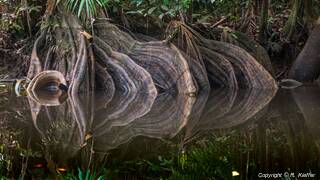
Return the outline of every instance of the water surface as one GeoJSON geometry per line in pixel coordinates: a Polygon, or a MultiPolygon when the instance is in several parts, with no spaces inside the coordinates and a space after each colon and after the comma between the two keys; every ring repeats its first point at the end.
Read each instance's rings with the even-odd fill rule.
{"type": "Polygon", "coordinates": [[[48,98],[48,94],[37,95],[36,99],[28,97],[17,97],[10,88],[1,88],[0,104],[1,112],[0,121],[1,129],[0,138],[2,159],[0,163],[2,176],[7,176],[32,178],[55,177],[65,177],[78,174],[79,170],[84,172],[89,168],[91,173],[106,174],[112,179],[134,179],[167,177],[177,177],[180,173],[196,177],[202,176],[207,177],[245,179],[257,179],[260,173],[302,173],[311,172],[317,175],[320,164],[319,130],[320,126],[320,88],[315,86],[297,88],[293,90],[283,90],[275,91],[258,89],[244,90],[216,89],[209,92],[201,92],[197,97],[191,97],[173,92],[159,93],[155,100],[151,100],[143,94],[129,95],[118,92],[112,96],[101,92],[94,95],[82,94],[76,97],[70,97],[65,100],[59,97],[48,98]],[[232,177],[232,172],[237,172],[239,176],[232,177]]]}

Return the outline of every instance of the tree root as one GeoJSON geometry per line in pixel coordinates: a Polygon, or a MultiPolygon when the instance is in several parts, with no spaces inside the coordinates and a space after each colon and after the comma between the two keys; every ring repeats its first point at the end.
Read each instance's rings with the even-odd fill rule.
{"type": "Polygon", "coordinates": [[[43,68],[41,64],[42,64],[38,56],[38,51],[44,43],[46,34],[46,30],[47,29],[43,30],[41,34],[37,39],[34,44],[34,47],[32,51],[31,58],[29,66],[29,68],[27,76],[30,80],[31,79],[43,70],[41,69],[43,68]]]}
{"type": "Polygon", "coordinates": [[[140,66],[148,71],[152,77],[154,82],[159,89],[166,90],[173,88],[175,88],[181,93],[190,94],[198,92],[193,82],[189,66],[186,59],[181,55],[180,51],[173,47],[173,45],[169,46],[165,43],[161,41],[144,42],[140,42],[135,40],[128,34],[122,31],[114,25],[106,21],[96,22],[94,25],[96,32],[97,36],[111,47],[114,51],[118,51],[127,54],[136,63],[140,66]],[[109,29],[110,33],[104,31],[105,29],[109,29]]]}
{"type": "Polygon", "coordinates": [[[248,53],[244,50],[239,47],[235,46],[231,44],[215,41],[206,41],[205,44],[206,47],[224,56],[232,65],[235,71],[239,87],[258,88],[276,88],[276,84],[274,80],[270,74],[248,53]]]}
{"type": "Polygon", "coordinates": [[[244,34],[240,32],[236,31],[224,30],[222,34],[222,39],[223,41],[231,43],[240,47],[244,49],[249,53],[274,77],[275,77],[275,73],[268,54],[264,48],[259,44],[244,34]]]}
{"type": "MultiPolygon", "coordinates": [[[[54,69],[63,73],[69,82],[69,93],[73,96],[80,92],[95,91],[95,86],[99,84],[106,92],[111,93],[110,98],[115,91],[123,91],[122,95],[133,98],[138,92],[147,95],[153,100],[158,92],[174,90],[183,94],[194,95],[201,90],[210,89],[210,81],[213,87],[244,88],[276,88],[276,84],[274,80],[266,70],[258,63],[254,57],[260,60],[265,67],[269,67],[269,60],[255,50],[251,50],[255,56],[251,56],[248,52],[236,46],[226,43],[206,39],[202,37],[189,27],[180,23],[187,42],[187,46],[175,45],[166,41],[139,41],[134,39],[128,34],[122,31],[114,25],[106,21],[102,20],[95,22],[94,26],[95,36],[85,36],[80,25],[75,17],[60,9],[56,15],[62,17],[63,21],[61,27],[47,34],[45,29],[35,43],[33,51],[28,76],[30,78],[42,71],[41,58],[46,59],[44,64],[46,70],[54,69]],[[54,46],[50,48],[44,48],[44,52],[45,56],[37,56],[41,46],[45,42],[54,46]],[[180,49],[185,47],[185,51],[180,49]],[[97,80],[102,80],[102,82],[97,82],[97,80]],[[55,36],[51,36],[52,32],[55,36]]],[[[131,103],[127,102],[127,106],[131,103]]]]}

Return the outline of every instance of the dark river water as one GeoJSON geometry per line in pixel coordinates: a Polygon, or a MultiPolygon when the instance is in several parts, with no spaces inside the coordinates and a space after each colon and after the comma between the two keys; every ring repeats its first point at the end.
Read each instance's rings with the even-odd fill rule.
{"type": "Polygon", "coordinates": [[[18,97],[8,84],[7,87],[1,86],[0,107],[0,168],[1,176],[15,178],[35,179],[52,178],[56,177],[64,179],[80,179],[87,176],[93,179],[148,179],[181,179],[185,178],[194,179],[256,179],[266,177],[289,177],[293,179],[305,176],[320,179],[320,118],[320,88],[315,86],[301,87],[291,90],[285,90],[281,89],[277,92],[258,89],[244,90],[216,89],[208,93],[204,92],[195,97],[190,97],[185,95],[172,92],[161,93],[152,101],[142,94],[137,94],[133,97],[127,94],[116,94],[112,97],[102,93],[98,93],[92,99],[87,93],[72,98],[51,96],[39,93],[32,98],[24,96],[18,97]]]}

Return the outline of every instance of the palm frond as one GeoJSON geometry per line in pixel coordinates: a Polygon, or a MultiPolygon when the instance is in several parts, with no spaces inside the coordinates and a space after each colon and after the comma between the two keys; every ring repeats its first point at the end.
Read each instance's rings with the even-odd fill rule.
{"type": "Polygon", "coordinates": [[[179,48],[185,50],[186,54],[197,60],[203,65],[203,61],[200,53],[199,46],[201,43],[203,38],[200,34],[184,23],[180,21],[173,21],[169,23],[169,24],[166,31],[167,37],[168,39],[168,36],[177,36],[178,46],[179,48]]]}
{"type": "Polygon", "coordinates": [[[76,14],[77,14],[78,17],[85,16],[85,18],[93,18],[97,13],[97,9],[98,7],[102,8],[106,7],[109,1],[110,0],[67,0],[65,3],[66,7],[71,11],[76,14]]]}

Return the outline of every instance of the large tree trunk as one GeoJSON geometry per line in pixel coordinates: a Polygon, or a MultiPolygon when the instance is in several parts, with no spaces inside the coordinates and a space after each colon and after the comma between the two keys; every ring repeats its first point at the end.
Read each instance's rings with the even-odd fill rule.
{"type": "MultiPolygon", "coordinates": [[[[158,93],[165,91],[194,96],[200,91],[210,91],[209,80],[217,87],[227,87],[235,89],[242,88],[265,88],[276,89],[276,83],[270,74],[246,50],[231,44],[206,39],[186,25],[180,22],[176,24],[175,28],[181,28],[191,37],[186,42],[193,47],[191,48],[180,43],[173,44],[169,40],[148,42],[136,40],[127,33],[120,30],[117,26],[102,18],[94,22],[92,35],[84,31],[81,24],[77,18],[60,6],[53,8],[53,4],[49,2],[45,17],[49,20],[57,24],[53,27],[49,26],[43,29],[39,37],[34,44],[28,75],[28,79],[32,79],[43,70],[53,70],[60,71],[65,77],[69,86],[69,94],[74,97],[81,92],[95,92],[97,86],[109,97],[108,103],[115,98],[126,99],[125,104],[122,104],[112,116],[118,117],[121,113],[121,109],[129,107],[136,102],[143,102],[146,106],[138,113],[142,115],[148,111],[158,93]],[[199,38],[195,42],[192,36],[199,38]]],[[[131,114],[121,114],[125,117],[131,114]]]]}
{"type": "Polygon", "coordinates": [[[308,39],[303,49],[293,64],[293,65],[290,70],[289,74],[289,78],[297,80],[303,82],[313,81],[319,77],[320,71],[320,35],[319,37],[320,31],[320,17],[316,26],[313,30],[308,39]]]}

